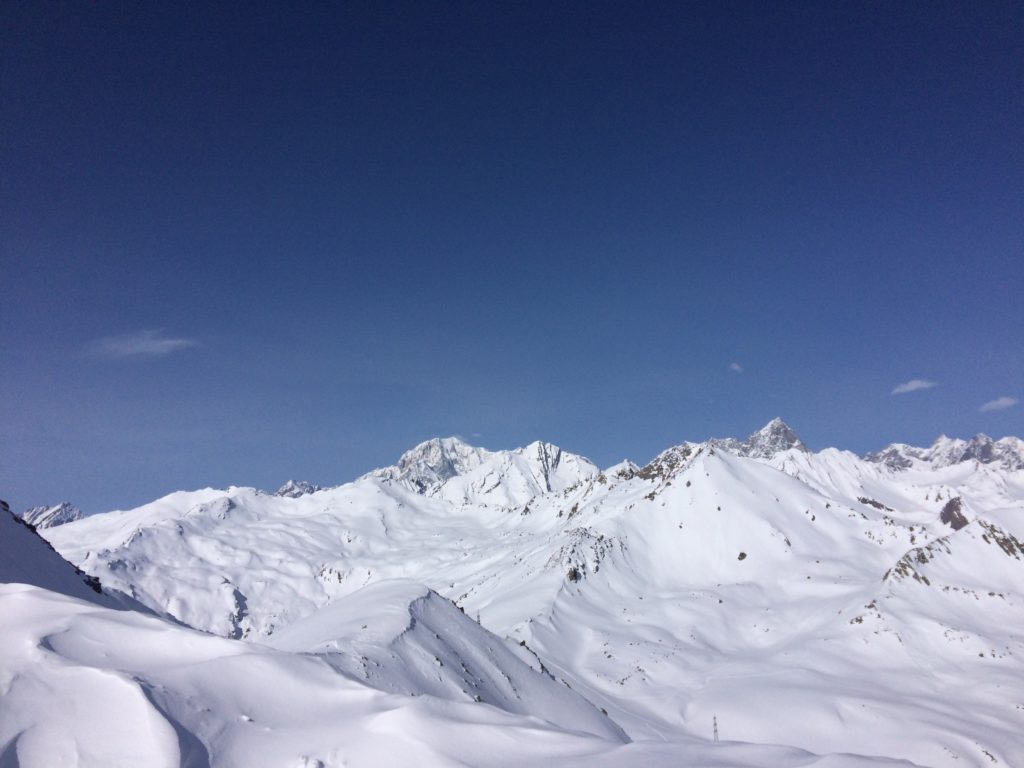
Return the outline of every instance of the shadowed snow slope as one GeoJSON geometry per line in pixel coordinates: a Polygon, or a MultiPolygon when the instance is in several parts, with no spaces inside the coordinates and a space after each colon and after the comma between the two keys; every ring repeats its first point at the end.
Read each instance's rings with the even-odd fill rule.
{"type": "Polygon", "coordinates": [[[51,591],[107,606],[116,606],[120,601],[102,592],[98,579],[90,577],[62,558],[44,538],[29,524],[15,516],[10,510],[6,502],[0,501],[0,583],[19,583],[35,585],[51,591]]]}
{"type": "Polygon", "coordinates": [[[602,474],[587,461],[540,442],[516,451],[489,452],[450,438],[423,443],[390,467],[343,486],[291,499],[242,488],[176,493],[135,510],[99,515],[44,531],[59,552],[89,573],[200,630],[318,654],[336,674],[390,693],[420,692],[461,706],[477,696],[518,716],[529,713],[571,729],[613,738],[599,727],[622,727],[633,740],[708,739],[716,717],[722,739],[787,744],[816,753],[878,754],[926,765],[1024,765],[1019,734],[1024,727],[1024,551],[1024,473],[1001,461],[963,460],[937,466],[922,460],[900,468],[833,449],[811,454],[786,424],[775,420],[743,442],[724,440],[674,445],[643,467],[624,462],[602,474]],[[540,709],[550,690],[538,657],[549,674],[610,715],[574,700],[540,709]],[[513,642],[482,639],[481,626],[513,642]],[[530,676],[509,658],[534,669],[530,676]]]}

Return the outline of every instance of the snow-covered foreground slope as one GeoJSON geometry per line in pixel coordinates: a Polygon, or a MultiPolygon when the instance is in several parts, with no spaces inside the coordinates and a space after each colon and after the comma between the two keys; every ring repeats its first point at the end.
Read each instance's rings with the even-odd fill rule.
{"type": "Polygon", "coordinates": [[[555,760],[570,766],[613,765],[848,766],[863,764],[859,757],[819,757],[791,748],[709,743],[683,738],[670,742],[630,743],[614,722],[538,666],[537,660],[476,625],[453,605],[426,588],[407,581],[383,582],[367,587],[281,632],[273,641],[278,648],[216,637],[141,612],[108,608],[109,600],[4,508],[0,546],[0,730],[0,767],[218,766],[393,766],[540,765],[555,760]],[[44,582],[49,588],[18,582],[44,582]]]}
{"type": "MultiPolygon", "coordinates": [[[[791,745],[811,752],[883,755],[926,765],[1024,765],[1024,631],[1024,472],[1014,468],[1012,439],[999,440],[999,450],[963,450],[947,461],[921,448],[909,464],[862,458],[833,449],[811,454],[783,422],[774,421],[747,439],[676,445],[641,468],[625,462],[603,473],[586,460],[541,442],[516,451],[489,452],[452,439],[430,441],[405,454],[398,463],[343,486],[289,498],[243,488],[178,493],[131,511],[108,513],[43,531],[58,550],[89,573],[198,629],[291,652],[312,651],[334,673],[392,695],[416,692],[460,706],[494,705],[511,717],[538,716],[558,727],[613,742],[621,727],[630,739],[705,748],[716,720],[722,740],[791,745]],[[514,697],[544,681],[563,687],[580,705],[569,720],[554,715],[568,711],[548,693],[514,697]],[[457,631],[436,631],[455,615],[465,619],[457,631]]],[[[771,766],[780,752],[753,762],[771,766]]]]}

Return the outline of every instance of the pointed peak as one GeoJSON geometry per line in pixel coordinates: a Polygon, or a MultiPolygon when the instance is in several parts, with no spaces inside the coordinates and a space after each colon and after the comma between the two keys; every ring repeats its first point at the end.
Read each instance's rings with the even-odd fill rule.
{"type": "Polygon", "coordinates": [[[471,446],[458,436],[432,438],[403,453],[394,466],[382,468],[369,473],[374,478],[405,482],[421,494],[451,478],[465,473],[479,465],[491,454],[484,449],[471,446]]]}
{"type": "Polygon", "coordinates": [[[70,502],[64,501],[58,504],[49,506],[39,506],[28,509],[21,515],[22,519],[38,528],[48,528],[79,520],[84,516],[80,509],[74,506],[70,502]]]}
{"type": "Polygon", "coordinates": [[[443,463],[449,460],[454,460],[457,464],[461,458],[482,455],[489,453],[483,449],[473,446],[456,436],[449,437],[435,437],[420,443],[402,454],[396,464],[400,468],[424,462],[431,464],[443,463]]]}
{"type": "Polygon", "coordinates": [[[808,452],[807,448],[793,430],[780,417],[775,417],[759,430],[751,434],[741,446],[740,455],[752,458],[760,458],[769,459],[781,452],[792,449],[808,452]]]}
{"type": "Polygon", "coordinates": [[[548,457],[554,458],[560,455],[562,451],[560,447],[552,443],[540,441],[534,441],[523,447],[515,450],[515,452],[525,456],[548,457]]]}

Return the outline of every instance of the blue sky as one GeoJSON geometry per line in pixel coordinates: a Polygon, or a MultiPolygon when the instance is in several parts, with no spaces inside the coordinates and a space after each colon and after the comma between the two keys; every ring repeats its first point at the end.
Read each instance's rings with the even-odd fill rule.
{"type": "Polygon", "coordinates": [[[234,484],[273,488],[291,476],[328,484],[349,480],[430,436],[456,434],[493,449],[546,439],[607,465],[627,456],[641,462],[682,439],[746,434],[779,414],[814,448],[835,445],[863,452],[896,440],[926,444],[939,435],[1024,434],[1024,291],[1024,7],[1017,3],[621,4],[601,3],[352,3],[339,8],[189,4],[6,4],[1,11],[0,350],[0,495],[17,509],[67,498],[89,511],[133,506],[175,489],[234,484]]]}

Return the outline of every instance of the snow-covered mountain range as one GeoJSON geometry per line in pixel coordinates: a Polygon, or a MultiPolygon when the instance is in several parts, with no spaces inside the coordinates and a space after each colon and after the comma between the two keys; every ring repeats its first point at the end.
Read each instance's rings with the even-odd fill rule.
{"type": "MultiPolygon", "coordinates": [[[[747,438],[679,443],[642,466],[626,461],[602,471],[587,459],[544,442],[509,451],[489,451],[450,437],[421,443],[389,466],[332,489],[290,483],[275,495],[248,488],[178,492],[136,509],[108,513],[38,530],[66,558],[113,593],[127,594],[159,615],[147,616],[58,598],[37,589],[3,587],[18,616],[10,642],[35,643],[45,650],[17,657],[17,675],[45,688],[50,663],[120,675],[138,688],[134,715],[177,733],[177,759],[200,754],[197,764],[288,764],[258,759],[262,742],[248,723],[266,721],[307,765],[372,764],[374,725],[326,731],[335,703],[312,716],[306,731],[256,695],[257,717],[230,698],[251,668],[282,682],[283,702],[306,686],[341,686],[338,695],[403,712],[379,733],[401,734],[408,749],[395,764],[534,764],[557,757],[568,764],[760,765],[865,765],[897,760],[923,765],[1024,765],[1024,443],[1016,438],[940,439],[926,450],[897,444],[865,457],[832,448],[814,453],[778,418],[747,438]],[[218,654],[236,659],[231,679],[203,679],[200,673],[218,654]],[[172,647],[187,646],[180,676],[167,672],[172,647]],[[530,722],[544,725],[529,747],[513,735],[530,722]],[[473,755],[472,739],[507,751],[473,755]],[[98,625],[111,657],[95,655],[98,625]],[[145,652],[129,650],[140,636],[145,652]]],[[[22,730],[0,727],[0,754],[55,754],[23,745],[32,718],[19,715],[22,730]]],[[[153,754],[174,752],[164,742],[152,741],[153,754]]],[[[0,724],[9,722],[13,705],[3,703],[0,724]]],[[[79,732],[50,723],[48,734],[79,732]]]]}
{"type": "Polygon", "coordinates": [[[929,448],[919,448],[902,444],[892,444],[881,451],[867,455],[865,460],[884,463],[892,468],[903,469],[922,466],[938,469],[965,462],[975,462],[994,465],[1009,470],[1018,470],[1024,468],[1024,441],[1014,437],[1005,437],[997,441],[983,434],[979,434],[969,440],[949,438],[942,434],[929,448]]]}

